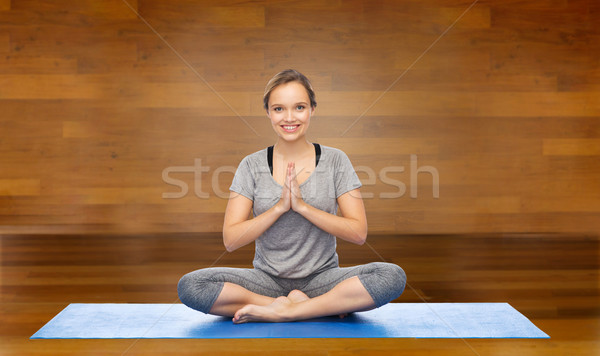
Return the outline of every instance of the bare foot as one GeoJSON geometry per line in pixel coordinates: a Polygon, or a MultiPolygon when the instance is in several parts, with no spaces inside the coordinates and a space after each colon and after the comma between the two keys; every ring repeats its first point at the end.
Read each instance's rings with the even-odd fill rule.
{"type": "Polygon", "coordinates": [[[245,306],[237,311],[234,316],[233,322],[237,324],[255,321],[256,322],[283,322],[291,320],[286,313],[291,308],[289,308],[293,303],[288,297],[283,296],[276,298],[274,302],[265,306],[261,306],[250,304],[245,306]]]}

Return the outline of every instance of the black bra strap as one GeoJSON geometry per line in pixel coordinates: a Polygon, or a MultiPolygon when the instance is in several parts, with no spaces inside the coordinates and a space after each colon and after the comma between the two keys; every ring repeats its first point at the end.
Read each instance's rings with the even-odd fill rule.
{"type": "Polygon", "coordinates": [[[267,150],[267,155],[268,163],[271,175],[273,175],[273,146],[269,146],[267,150]]]}
{"type": "Polygon", "coordinates": [[[315,167],[318,165],[320,158],[321,152],[321,148],[319,144],[317,143],[313,143],[313,144],[315,147],[316,158],[315,167]]]}
{"type": "MultiPolygon", "coordinates": [[[[269,146],[267,149],[267,156],[268,164],[270,171],[271,175],[273,175],[273,146],[269,146]]],[[[315,160],[315,168],[318,164],[320,159],[321,153],[321,148],[319,144],[317,143],[313,143],[315,150],[316,155],[315,160]]]]}

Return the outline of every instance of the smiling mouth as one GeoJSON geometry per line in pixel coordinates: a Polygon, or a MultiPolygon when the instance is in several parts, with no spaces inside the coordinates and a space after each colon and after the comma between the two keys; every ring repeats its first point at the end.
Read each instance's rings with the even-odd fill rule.
{"type": "Polygon", "coordinates": [[[290,132],[295,132],[298,128],[301,125],[281,125],[281,127],[285,130],[283,131],[290,132]]]}

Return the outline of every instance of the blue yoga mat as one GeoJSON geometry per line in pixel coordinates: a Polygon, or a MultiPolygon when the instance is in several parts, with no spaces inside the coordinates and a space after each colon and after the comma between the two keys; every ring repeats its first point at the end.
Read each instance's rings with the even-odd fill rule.
{"type": "Polygon", "coordinates": [[[508,303],[392,303],[371,311],[354,313],[345,318],[327,317],[298,322],[233,324],[230,318],[207,315],[193,310],[181,304],[71,304],[33,335],[31,339],[82,339],[143,338],[209,338],[213,339],[242,338],[550,338],[508,303]]]}

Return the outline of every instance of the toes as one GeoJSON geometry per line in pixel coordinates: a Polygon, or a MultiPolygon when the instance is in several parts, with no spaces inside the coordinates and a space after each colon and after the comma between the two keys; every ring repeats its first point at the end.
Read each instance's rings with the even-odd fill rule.
{"type": "Polygon", "coordinates": [[[246,314],[246,307],[244,307],[236,311],[232,320],[235,323],[242,323],[247,321],[246,314]]]}
{"type": "Polygon", "coordinates": [[[238,324],[246,323],[248,321],[244,318],[243,317],[239,318],[236,319],[236,318],[233,319],[233,323],[238,324]]]}

